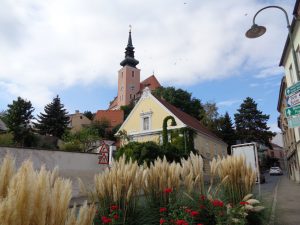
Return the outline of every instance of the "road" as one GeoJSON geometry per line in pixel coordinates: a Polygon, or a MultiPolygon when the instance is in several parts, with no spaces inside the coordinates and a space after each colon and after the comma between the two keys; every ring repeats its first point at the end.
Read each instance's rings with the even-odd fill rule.
{"type": "MultiPolygon", "coordinates": [[[[271,176],[267,173],[264,174],[266,181],[264,184],[261,184],[261,199],[262,199],[268,203],[268,204],[272,204],[274,191],[277,184],[281,176],[271,176]]],[[[258,184],[255,191],[257,194],[258,190],[258,184]]]]}

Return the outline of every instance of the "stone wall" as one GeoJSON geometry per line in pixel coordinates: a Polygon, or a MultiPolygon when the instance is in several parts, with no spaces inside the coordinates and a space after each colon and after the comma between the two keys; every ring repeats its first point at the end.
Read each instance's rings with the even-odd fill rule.
{"type": "Polygon", "coordinates": [[[86,185],[90,188],[94,187],[93,186],[94,175],[101,172],[107,168],[107,165],[98,165],[98,154],[92,153],[86,153],[70,152],[50,150],[25,149],[21,148],[16,148],[0,147],[0,161],[2,161],[5,156],[8,152],[15,157],[16,161],[16,167],[18,168],[25,160],[30,158],[32,161],[35,169],[39,169],[44,164],[48,170],[53,170],[57,166],[59,169],[59,175],[63,177],[68,178],[72,180],[73,188],[73,197],[78,197],[80,196],[78,184],[77,177],[81,178],[86,185]]]}

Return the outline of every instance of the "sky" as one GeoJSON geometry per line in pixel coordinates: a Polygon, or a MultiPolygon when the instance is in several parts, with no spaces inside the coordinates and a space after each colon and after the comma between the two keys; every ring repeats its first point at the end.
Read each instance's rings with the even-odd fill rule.
{"type": "Polygon", "coordinates": [[[129,25],[132,25],[132,36],[136,59],[140,62],[137,67],[141,69],[141,79],[143,80],[154,73],[162,86],[172,86],[186,90],[203,102],[216,102],[221,115],[228,111],[232,117],[246,97],[252,97],[258,105],[258,109],[270,116],[269,125],[273,131],[280,131],[277,127],[277,105],[280,83],[283,74],[283,68],[278,66],[287,34],[285,18],[281,11],[274,9],[265,10],[257,16],[256,23],[268,27],[265,35],[256,39],[246,39],[245,32],[251,27],[253,16],[257,10],[268,5],[278,5],[286,9],[291,19],[295,1],[237,0],[142,0],[116,0],[112,1],[94,0],[47,0],[43,1],[25,0],[1,0],[0,5],[0,111],[7,109],[7,105],[19,96],[32,102],[36,114],[43,111],[45,105],[51,102],[56,95],[60,96],[62,102],[70,114],[77,110],[95,112],[100,109],[107,109],[109,102],[117,95],[117,75],[124,53],[128,38],[129,25]]]}

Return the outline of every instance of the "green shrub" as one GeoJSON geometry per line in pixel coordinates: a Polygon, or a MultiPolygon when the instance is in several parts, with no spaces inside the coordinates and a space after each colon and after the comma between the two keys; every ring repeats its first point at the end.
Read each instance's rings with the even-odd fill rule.
{"type": "Polygon", "coordinates": [[[137,161],[137,163],[141,165],[145,162],[146,162],[149,166],[152,161],[153,163],[155,159],[163,156],[163,151],[161,147],[162,146],[160,146],[154,142],[149,141],[151,142],[138,143],[140,142],[131,142],[124,146],[119,149],[116,154],[116,159],[118,159],[123,155],[125,155],[126,160],[133,159],[131,160],[137,161]]]}
{"type": "Polygon", "coordinates": [[[14,144],[13,138],[13,134],[11,133],[3,133],[5,134],[0,134],[0,146],[7,146],[5,147],[13,146],[14,144]]]}
{"type": "Polygon", "coordinates": [[[83,149],[80,144],[81,143],[75,142],[67,142],[63,144],[60,149],[66,151],[75,151],[82,152],[83,150],[83,149]]]}

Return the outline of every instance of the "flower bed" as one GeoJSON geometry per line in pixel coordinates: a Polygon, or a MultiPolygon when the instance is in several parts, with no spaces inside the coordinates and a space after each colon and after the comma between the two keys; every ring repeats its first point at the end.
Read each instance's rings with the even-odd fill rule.
{"type": "Polygon", "coordinates": [[[111,169],[107,170],[102,174],[98,174],[95,178],[95,182],[96,189],[92,197],[97,199],[99,203],[98,211],[94,221],[95,225],[106,224],[128,224],[133,225],[137,224],[192,225],[204,225],[247,224],[249,214],[256,216],[263,208],[258,200],[254,199],[251,193],[255,183],[255,173],[246,165],[245,160],[241,157],[231,157],[215,159],[211,162],[211,179],[210,186],[205,189],[203,179],[203,162],[201,157],[193,154],[187,159],[183,159],[180,163],[170,163],[163,159],[158,159],[149,167],[145,165],[141,166],[132,161],[126,162],[124,157],[115,163],[111,169]]]}

